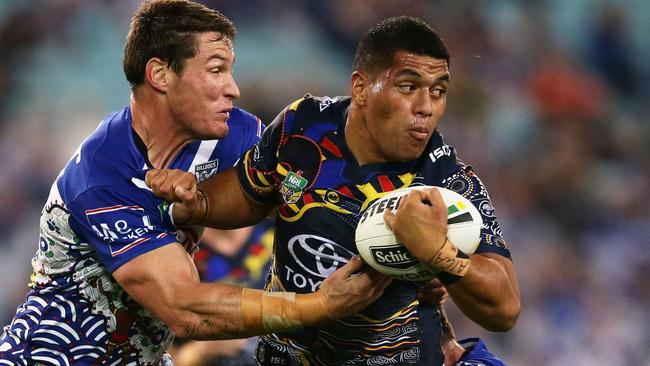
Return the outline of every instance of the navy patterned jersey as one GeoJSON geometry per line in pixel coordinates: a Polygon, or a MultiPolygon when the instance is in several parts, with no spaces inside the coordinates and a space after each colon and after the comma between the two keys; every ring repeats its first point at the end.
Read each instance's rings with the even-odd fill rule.
{"type": "MultiPolygon", "coordinates": [[[[458,161],[454,148],[445,144],[440,134],[435,131],[424,154],[415,161],[404,163],[382,163],[359,166],[346,145],[344,131],[350,99],[345,97],[317,98],[308,95],[286,108],[264,132],[259,144],[247,152],[239,167],[240,182],[249,195],[258,201],[278,204],[273,263],[267,288],[273,291],[295,291],[301,293],[316,291],[324,279],[358,252],[355,245],[354,232],[361,213],[372,201],[393,190],[412,185],[434,185],[449,188],[465,196],[480,209],[485,223],[477,253],[492,252],[509,257],[486,190],[471,168],[458,161]]],[[[332,365],[366,365],[405,364],[441,365],[443,358],[439,345],[441,329],[437,307],[421,305],[416,298],[421,284],[394,280],[379,300],[360,313],[316,328],[261,337],[257,357],[263,363],[274,357],[285,357],[287,364],[332,365]]]]}

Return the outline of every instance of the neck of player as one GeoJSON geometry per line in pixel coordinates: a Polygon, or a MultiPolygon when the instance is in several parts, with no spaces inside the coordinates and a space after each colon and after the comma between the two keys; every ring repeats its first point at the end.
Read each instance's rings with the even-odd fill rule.
{"type": "Polygon", "coordinates": [[[344,131],[346,144],[360,166],[367,164],[386,162],[386,159],[379,154],[373,145],[368,128],[367,123],[361,111],[354,104],[350,106],[344,131]]]}
{"type": "Polygon", "coordinates": [[[193,140],[188,135],[178,130],[178,125],[174,123],[174,120],[163,100],[154,97],[151,98],[146,95],[137,95],[132,94],[130,102],[132,117],[132,127],[145,144],[149,160],[153,164],[153,168],[163,169],[168,167],[180,150],[193,140]]]}

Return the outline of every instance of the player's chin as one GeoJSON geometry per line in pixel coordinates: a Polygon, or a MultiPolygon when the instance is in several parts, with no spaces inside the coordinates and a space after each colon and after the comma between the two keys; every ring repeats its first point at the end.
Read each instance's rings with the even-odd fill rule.
{"type": "Polygon", "coordinates": [[[227,136],[229,132],[229,126],[222,119],[221,121],[215,121],[210,124],[210,128],[206,135],[202,139],[219,139],[223,138],[227,136]]]}
{"type": "Polygon", "coordinates": [[[401,159],[399,160],[406,162],[406,161],[410,161],[418,159],[424,152],[426,145],[427,144],[421,145],[423,144],[414,144],[408,146],[400,151],[401,159]]]}

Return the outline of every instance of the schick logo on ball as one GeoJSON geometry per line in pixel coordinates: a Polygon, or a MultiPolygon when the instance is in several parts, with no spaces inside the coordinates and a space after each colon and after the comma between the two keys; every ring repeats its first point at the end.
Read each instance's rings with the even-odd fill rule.
{"type": "Polygon", "coordinates": [[[405,247],[401,245],[379,246],[369,248],[372,256],[375,260],[377,264],[388,268],[407,269],[411,268],[417,265],[420,262],[412,256],[410,252],[407,251],[405,247]]]}

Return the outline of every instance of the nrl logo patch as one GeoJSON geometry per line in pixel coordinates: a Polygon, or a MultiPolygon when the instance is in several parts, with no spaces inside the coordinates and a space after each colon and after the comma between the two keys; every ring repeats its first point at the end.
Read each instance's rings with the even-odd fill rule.
{"type": "Polygon", "coordinates": [[[210,177],[216,173],[218,168],[219,163],[218,159],[204,163],[195,166],[195,171],[194,173],[198,183],[210,177]]]}
{"type": "Polygon", "coordinates": [[[286,204],[295,203],[301,197],[302,191],[306,186],[308,182],[307,179],[303,178],[300,171],[296,173],[290,171],[285,178],[281,184],[280,192],[286,204]]]}

